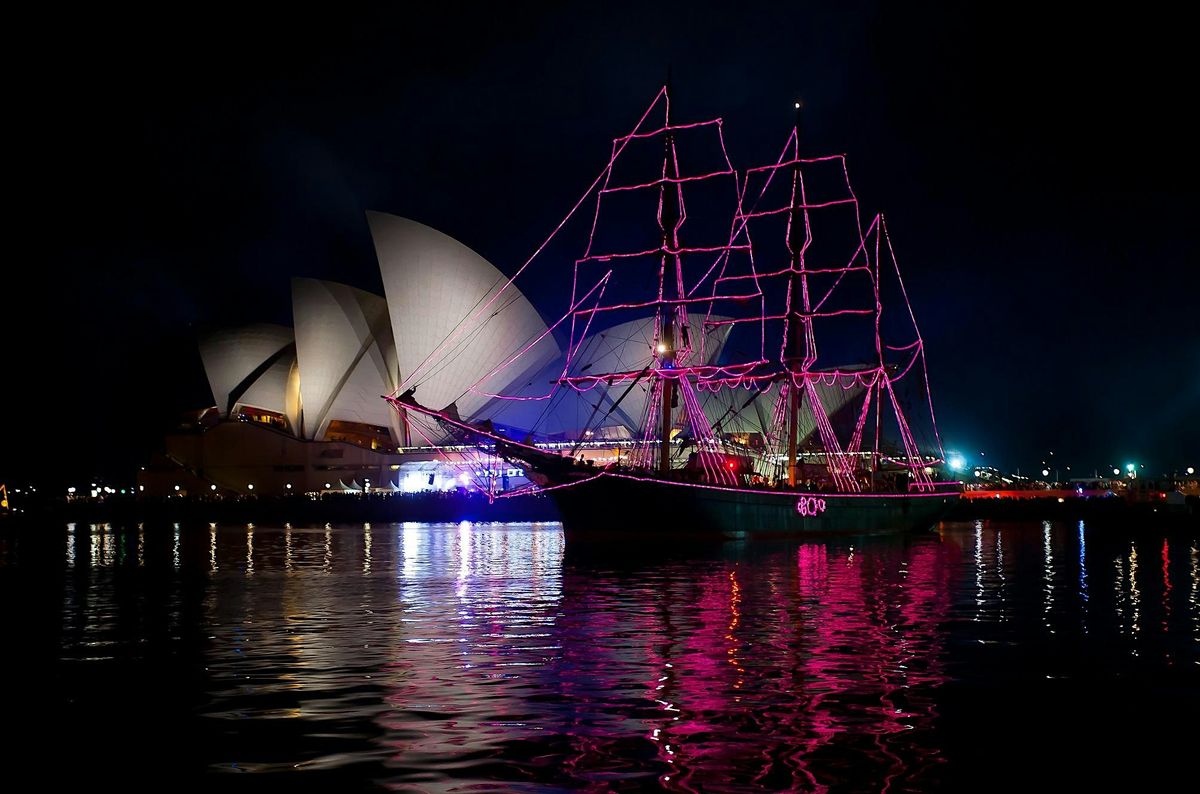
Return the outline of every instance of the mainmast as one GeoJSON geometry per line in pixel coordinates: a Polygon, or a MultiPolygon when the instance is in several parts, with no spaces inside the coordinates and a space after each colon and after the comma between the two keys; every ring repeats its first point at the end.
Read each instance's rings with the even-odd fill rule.
{"type": "Polygon", "coordinates": [[[801,233],[801,223],[804,219],[801,214],[802,192],[800,180],[799,147],[801,131],[801,102],[795,102],[795,161],[792,171],[792,196],[789,217],[789,248],[791,256],[791,273],[789,287],[787,326],[788,331],[784,359],[785,371],[788,378],[788,487],[796,487],[798,478],[798,447],[800,402],[801,396],[795,377],[795,367],[806,353],[801,335],[800,314],[796,305],[803,293],[807,305],[807,291],[801,271],[804,267],[803,254],[805,239],[801,233]]]}
{"type": "MultiPolygon", "coordinates": [[[[666,299],[666,288],[668,273],[672,274],[672,282],[679,265],[677,226],[680,216],[678,201],[678,170],[673,151],[673,134],[670,128],[670,81],[668,77],[664,127],[666,128],[660,197],[661,260],[658,311],[659,338],[656,350],[660,371],[673,369],[675,365],[675,308],[666,299]]],[[[675,398],[675,381],[660,374],[661,394],[661,416],[659,470],[663,474],[670,470],[670,444],[673,421],[672,409],[675,398]]]]}

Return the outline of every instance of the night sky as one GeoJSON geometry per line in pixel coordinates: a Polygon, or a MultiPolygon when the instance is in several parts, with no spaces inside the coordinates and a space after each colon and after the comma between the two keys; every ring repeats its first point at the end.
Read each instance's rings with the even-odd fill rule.
{"type": "Polygon", "coordinates": [[[382,292],[363,211],[376,209],[410,217],[449,233],[510,273],[548,233],[606,163],[610,139],[630,129],[672,67],[675,118],[723,117],[734,163],[740,168],[773,160],[788,132],[794,98],[805,100],[807,150],[846,153],[864,210],[884,211],[926,341],[936,407],[946,445],[979,462],[1032,472],[1048,454],[1080,473],[1136,459],[1157,472],[1200,462],[1200,335],[1196,318],[1199,240],[1193,34],[1180,20],[1130,6],[1123,15],[1056,17],[1020,4],[693,3],[653,8],[607,3],[568,8],[389,4],[389,10],[310,15],[292,4],[264,11],[193,4],[160,17],[91,10],[10,20],[10,35],[24,54],[9,75],[10,250],[2,284],[4,372],[0,478],[127,476],[149,455],[178,412],[211,403],[194,339],[207,328],[250,321],[291,322],[289,277],[312,275],[382,292]]]}

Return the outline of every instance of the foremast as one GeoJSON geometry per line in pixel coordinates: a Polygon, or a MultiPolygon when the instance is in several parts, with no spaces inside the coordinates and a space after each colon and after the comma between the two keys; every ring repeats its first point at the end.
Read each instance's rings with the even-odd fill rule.
{"type": "Polygon", "coordinates": [[[792,185],[788,221],[788,246],[790,254],[791,272],[788,285],[785,352],[783,364],[787,379],[786,385],[788,406],[787,423],[787,474],[789,487],[796,488],[798,481],[798,451],[801,390],[796,386],[796,369],[803,373],[810,368],[815,358],[815,341],[812,336],[811,319],[807,314],[810,307],[804,257],[807,246],[807,214],[803,207],[799,153],[801,134],[801,102],[796,102],[795,109],[796,113],[794,131],[796,155],[791,171],[792,185]],[[795,309],[798,299],[802,300],[805,316],[795,309]],[[804,239],[800,238],[803,227],[804,239]]]}
{"type": "Polygon", "coordinates": [[[675,367],[677,351],[675,331],[677,324],[682,334],[687,325],[686,311],[683,305],[668,302],[665,298],[668,288],[667,281],[670,274],[676,300],[682,300],[682,273],[679,250],[679,227],[681,220],[681,202],[678,164],[674,154],[674,136],[670,123],[670,100],[668,83],[665,101],[665,122],[664,151],[659,196],[658,222],[661,233],[661,258],[659,278],[659,299],[655,308],[657,342],[655,346],[656,368],[660,392],[658,472],[665,475],[671,468],[671,443],[676,384],[671,372],[675,367]]]}

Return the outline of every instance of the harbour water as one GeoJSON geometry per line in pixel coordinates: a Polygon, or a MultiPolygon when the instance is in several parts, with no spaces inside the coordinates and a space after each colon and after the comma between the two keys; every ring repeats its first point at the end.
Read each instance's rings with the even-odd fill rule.
{"type": "Polygon", "coordinates": [[[961,523],[914,536],[666,549],[583,549],[567,545],[558,524],[378,524],[320,527],[80,524],[0,535],[0,612],[4,615],[5,774],[193,790],[600,791],[911,791],[1135,785],[1152,790],[1190,790],[1200,702],[1200,532],[1086,526],[1077,522],[961,523]]]}

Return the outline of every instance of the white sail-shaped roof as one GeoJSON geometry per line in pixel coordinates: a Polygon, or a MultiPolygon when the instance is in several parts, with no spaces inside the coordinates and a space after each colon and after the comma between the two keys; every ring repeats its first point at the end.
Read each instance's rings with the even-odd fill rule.
{"type": "Polygon", "coordinates": [[[342,284],[306,278],[294,278],[292,282],[293,306],[297,358],[299,365],[302,407],[301,435],[312,440],[322,438],[330,422],[335,420],[389,427],[392,422],[391,408],[380,396],[394,390],[398,384],[396,354],[387,304],[382,297],[342,284]]]}
{"type": "Polygon", "coordinates": [[[291,329],[283,326],[262,323],[219,331],[200,339],[199,351],[216,405],[222,417],[226,417],[235,404],[246,404],[286,414],[286,386],[292,360],[293,333],[291,329]],[[270,369],[269,381],[276,384],[282,372],[282,383],[276,396],[269,386],[254,387],[270,369]]]}
{"type": "MultiPolygon", "coordinates": [[[[474,417],[489,399],[469,390],[478,381],[546,332],[547,327],[531,303],[512,286],[471,326],[459,328],[505,286],[507,277],[469,248],[442,233],[414,221],[382,213],[366,213],[376,250],[395,341],[400,378],[406,388],[415,385],[417,402],[439,410],[455,401],[462,417],[474,417]],[[456,341],[447,345],[446,340],[460,331],[456,341]]],[[[560,355],[558,346],[548,334],[516,362],[479,384],[477,391],[501,393],[524,374],[539,369],[560,355]]]]}

